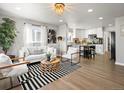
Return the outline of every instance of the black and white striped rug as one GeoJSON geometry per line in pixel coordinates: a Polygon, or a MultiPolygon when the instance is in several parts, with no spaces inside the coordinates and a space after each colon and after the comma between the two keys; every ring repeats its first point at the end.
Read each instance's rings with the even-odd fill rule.
{"type": "Polygon", "coordinates": [[[24,74],[20,76],[18,76],[18,79],[21,84],[21,86],[22,86],[24,90],[35,90],[40,88],[60,78],[74,71],[79,68],[81,67],[79,65],[75,65],[71,66],[70,62],[63,62],[65,63],[61,63],[61,66],[59,71],[55,72],[47,73],[43,74],[40,68],[40,63],[32,64],[28,66],[29,70],[29,72],[24,74]]]}

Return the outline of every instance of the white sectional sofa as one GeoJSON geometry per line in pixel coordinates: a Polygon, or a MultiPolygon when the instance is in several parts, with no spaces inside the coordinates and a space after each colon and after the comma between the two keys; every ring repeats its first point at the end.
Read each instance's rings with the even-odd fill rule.
{"type": "Polygon", "coordinates": [[[25,60],[27,60],[31,62],[32,63],[40,61],[46,58],[46,53],[48,52],[52,53],[52,57],[55,57],[56,55],[56,49],[53,47],[23,47],[23,49],[22,47],[20,51],[19,49],[19,57],[25,57],[25,60]]]}

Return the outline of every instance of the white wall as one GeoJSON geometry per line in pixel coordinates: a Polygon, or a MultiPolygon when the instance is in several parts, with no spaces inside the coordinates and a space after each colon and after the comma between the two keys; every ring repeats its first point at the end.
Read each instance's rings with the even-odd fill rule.
{"type": "Polygon", "coordinates": [[[75,37],[80,38],[88,38],[88,35],[91,34],[97,34],[97,37],[99,37],[103,38],[103,28],[101,27],[98,28],[88,29],[87,30],[83,29],[76,29],[75,37]]]}
{"type": "Polygon", "coordinates": [[[67,47],[67,33],[69,29],[67,24],[62,24],[64,25],[60,25],[57,32],[57,37],[60,36],[64,37],[63,38],[63,40],[61,44],[62,48],[62,51],[66,51],[67,47]]]}
{"type": "Polygon", "coordinates": [[[104,52],[108,51],[108,39],[110,35],[109,36],[109,32],[105,31],[104,34],[104,52]]]}
{"type": "Polygon", "coordinates": [[[110,26],[112,27],[105,27],[104,31],[111,32],[115,31],[115,26],[110,26]]]}
{"type": "Polygon", "coordinates": [[[120,30],[121,30],[120,26],[123,25],[124,25],[124,17],[118,17],[120,18],[116,18],[115,22],[116,36],[116,64],[124,65],[124,34],[123,37],[121,33],[120,35],[120,30]]]}
{"type": "Polygon", "coordinates": [[[58,28],[58,27],[54,25],[49,24],[45,24],[41,22],[39,22],[32,20],[20,18],[11,17],[9,16],[0,14],[0,22],[3,17],[8,17],[12,19],[16,22],[17,34],[17,38],[16,36],[15,41],[11,48],[9,49],[8,54],[13,54],[18,55],[18,52],[20,48],[24,46],[24,23],[29,23],[39,25],[44,25],[48,27],[46,28],[51,28],[56,30],[57,32],[58,28]]]}

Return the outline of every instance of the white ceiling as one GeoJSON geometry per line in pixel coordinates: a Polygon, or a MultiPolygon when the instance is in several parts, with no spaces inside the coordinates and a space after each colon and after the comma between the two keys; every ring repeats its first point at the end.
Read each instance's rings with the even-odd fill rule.
{"type": "Polygon", "coordinates": [[[124,4],[108,3],[103,4],[105,3],[100,4],[96,3],[76,3],[70,4],[72,3],[66,3],[65,5],[67,6],[65,11],[63,15],[62,16],[58,16],[53,10],[52,8],[53,4],[51,3],[37,3],[23,4],[25,3],[19,4],[15,4],[9,3],[11,4],[0,3],[0,13],[12,16],[21,17],[30,19],[47,23],[59,25],[59,24],[63,24],[58,21],[61,19],[65,21],[62,23],[66,23],[68,24],[70,28],[74,28],[73,27],[85,29],[95,27],[104,26],[108,26],[108,24],[113,24],[114,26],[114,19],[117,17],[124,16],[124,4]],[[93,11],[92,13],[88,13],[87,10],[89,9],[93,9],[93,11]],[[103,20],[99,20],[98,17],[100,17],[101,15],[104,19],[103,20]],[[20,10],[16,10],[16,7],[20,7],[21,8],[20,10]]]}

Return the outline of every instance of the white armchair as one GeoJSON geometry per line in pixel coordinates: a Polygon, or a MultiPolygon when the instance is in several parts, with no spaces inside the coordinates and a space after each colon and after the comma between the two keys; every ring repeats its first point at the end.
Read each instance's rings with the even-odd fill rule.
{"type": "MultiPolygon", "coordinates": [[[[9,77],[10,79],[11,88],[15,86],[13,86],[12,77],[14,76],[18,76],[27,72],[28,72],[28,69],[27,64],[29,64],[29,62],[27,61],[23,61],[19,63],[13,64],[11,60],[8,56],[4,54],[0,54],[0,72],[1,76],[0,80],[2,80],[9,77]]],[[[16,59],[12,59],[15,60],[20,59],[18,58],[14,58],[16,59]]]]}
{"type": "Polygon", "coordinates": [[[65,58],[68,59],[66,61],[70,60],[71,64],[71,66],[74,61],[73,60],[78,59],[78,61],[76,60],[76,63],[79,63],[80,62],[79,49],[74,47],[69,47],[67,53],[63,55],[62,56],[62,62],[64,57],[65,58]]]}

